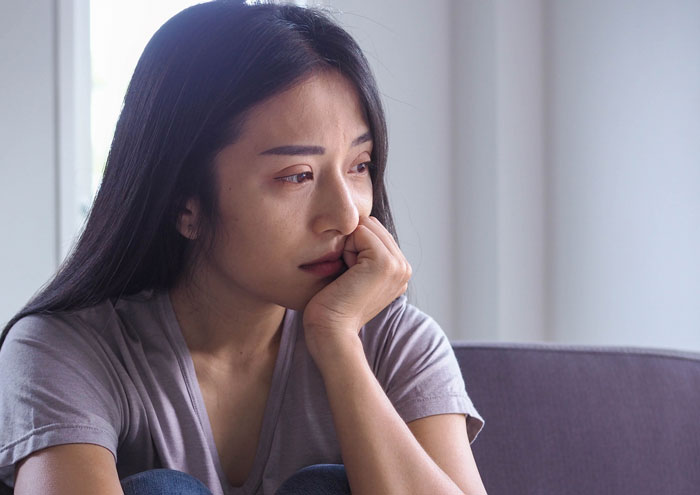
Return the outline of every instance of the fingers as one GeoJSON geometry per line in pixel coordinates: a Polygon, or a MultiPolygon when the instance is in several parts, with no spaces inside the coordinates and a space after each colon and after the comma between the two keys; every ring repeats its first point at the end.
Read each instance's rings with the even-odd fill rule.
{"type": "MultiPolygon", "coordinates": [[[[385,228],[377,218],[369,216],[369,218],[373,223],[373,232],[380,237],[383,242],[392,253],[395,259],[399,261],[400,265],[399,271],[403,274],[402,280],[406,284],[412,275],[412,269],[408,261],[399,247],[396,241],[389,231],[385,228]]],[[[407,289],[403,289],[398,295],[403,294],[407,289]]]]}
{"type": "Polygon", "coordinates": [[[351,266],[347,261],[346,256],[352,260],[353,256],[355,262],[365,259],[371,259],[375,261],[380,262],[386,251],[386,247],[381,240],[366,224],[360,223],[356,229],[347,239],[344,248],[344,260],[351,266]]]}
{"type": "MultiPolygon", "coordinates": [[[[378,219],[372,216],[361,218],[357,229],[353,236],[352,245],[348,247],[357,249],[362,247],[376,250],[374,254],[367,253],[367,256],[375,259],[380,265],[382,270],[387,274],[392,274],[394,279],[399,287],[403,287],[408,281],[412,274],[412,269],[392,235],[385,228],[378,219]]],[[[395,295],[397,296],[404,293],[406,289],[403,289],[395,295]]],[[[361,249],[358,249],[359,257],[363,255],[361,249]]]]}
{"type": "Polygon", "coordinates": [[[360,219],[360,223],[366,225],[383,243],[390,252],[395,256],[404,256],[391,233],[386,229],[376,217],[371,216],[369,217],[360,219]]]}

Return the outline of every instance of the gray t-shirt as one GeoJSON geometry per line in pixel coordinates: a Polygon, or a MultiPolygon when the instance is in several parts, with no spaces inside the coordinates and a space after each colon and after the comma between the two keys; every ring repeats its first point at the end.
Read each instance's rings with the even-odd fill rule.
{"type": "MultiPolygon", "coordinates": [[[[305,347],[301,313],[286,310],[279,349],[253,467],[243,486],[231,487],[221,466],[190,353],[183,338],[167,293],[145,293],[58,316],[31,316],[23,318],[11,330],[0,354],[0,480],[12,487],[15,463],[33,452],[51,446],[69,443],[89,443],[104,446],[114,454],[120,478],[142,471],[162,467],[184,471],[203,481],[215,495],[270,494],[289,476],[305,465],[343,462],[320,372],[305,347]]],[[[360,332],[368,362],[399,415],[407,422],[434,414],[466,413],[469,441],[473,441],[484,423],[468,397],[452,348],[438,324],[400,297],[365,326],[360,332]]]]}

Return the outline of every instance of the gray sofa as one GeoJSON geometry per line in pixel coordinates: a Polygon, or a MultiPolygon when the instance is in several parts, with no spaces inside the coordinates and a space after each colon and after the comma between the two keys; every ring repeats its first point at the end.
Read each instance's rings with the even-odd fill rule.
{"type": "Polygon", "coordinates": [[[635,348],[602,348],[544,345],[495,344],[491,345],[455,344],[455,349],[469,393],[487,423],[471,447],[489,495],[615,494],[620,495],[700,495],[700,354],[635,348]]]}

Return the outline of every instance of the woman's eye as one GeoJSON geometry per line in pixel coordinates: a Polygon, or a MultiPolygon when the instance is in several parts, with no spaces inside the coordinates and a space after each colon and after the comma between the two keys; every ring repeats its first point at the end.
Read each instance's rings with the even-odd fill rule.
{"type": "Polygon", "coordinates": [[[354,167],[353,168],[354,171],[361,174],[368,172],[372,165],[372,162],[366,162],[360,163],[354,167]]]}
{"type": "Polygon", "coordinates": [[[303,183],[309,180],[313,179],[313,172],[302,172],[302,173],[286,176],[275,178],[278,180],[284,182],[299,184],[303,183]]]}

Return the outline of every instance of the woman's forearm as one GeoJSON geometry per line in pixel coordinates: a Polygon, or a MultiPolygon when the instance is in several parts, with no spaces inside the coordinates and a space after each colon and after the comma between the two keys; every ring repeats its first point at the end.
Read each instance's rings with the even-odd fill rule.
{"type": "Polygon", "coordinates": [[[356,337],[340,340],[332,339],[317,347],[318,351],[315,358],[323,377],[345,466],[354,495],[375,494],[457,494],[462,493],[458,487],[426,453],[394,408],[368,365],[360,339],[356,337]]]}

